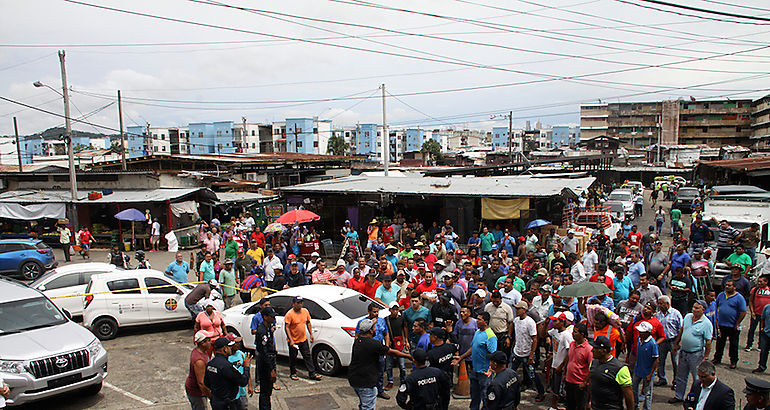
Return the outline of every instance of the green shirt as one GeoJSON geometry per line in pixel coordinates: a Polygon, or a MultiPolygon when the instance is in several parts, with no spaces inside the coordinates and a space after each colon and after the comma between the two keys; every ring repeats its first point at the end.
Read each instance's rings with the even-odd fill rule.
{"type": "Polygon", "coordinates": [[[670,213],[672,222],[673,221],[679,221],[681,217],[681,210],[674,208],[676,209],[672,209],[670,213]]]}
{"type": "Polygon", "coordinates": [[[399,258],[403,258],[410,259],[414,257],[414,250],[412,249],[408,251],[404,249],[398,253],[399,258]]]}
{"type": "Polygon", "coordinates": [[[486,233],[488,234],[483,234],[480,236],[481,242],[481,251],[484,252],[490,252],[492,249],[492,245],[494,241],[494,236],[490,233],[486,233]]]}
{"type": "Polygon", "coordinates": [[[732,264],[739,264],[744,268],[743,273],[747,273],[746,272],[747,267],[752,263],[750,256],[746,253],[739,255],[736,253],[732,253],[725,259],[732,264]]]}
{"type": "Polygon", "coordinates": [[[230,270],[222,269],[220,272],[220,282],[223,286],[222,287],[224,296],[231,296],[235,295],[237,291],[235,288],[237,285],[236,280],[236,276],[234,270],[230,270]]]}
{"type": "Polygon", "coordinates": [[[237,254],[238,246],[239,248],[238,244],[235,240],[232,240],[228,241],[225,247],[225,258],[230,259],[235,258],[237,254]]]}

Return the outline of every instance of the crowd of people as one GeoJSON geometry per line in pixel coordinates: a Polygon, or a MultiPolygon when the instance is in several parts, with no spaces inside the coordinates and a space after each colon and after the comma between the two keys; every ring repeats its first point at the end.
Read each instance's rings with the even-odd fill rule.
{"type": "MultiPolygon", "coordinates": [[[[418,223],[372,220],[360,237],[348,220],[340,231],[350,250],[331,267],[315,252],[300,256],[290,237],[312,233],[312,229],[297,226],[286,233],[266,236],[245,217],[225,229],[219,240],[213,221],[204,232],[203,249],[190,261],[199,279],[213,285],[222,284],[226,303],[232,306],[238,288],[242,302],[252,298],[245,285],[276,290],[309,284],[326,284],[351,288],[376,301],[358,325],[348,377],[364,409],[375,408],[377,399],[390,399],[388,391],[398,386],[397,403],[404,408],[447,408],[450,398],[445,392],[461,372],[468,375],[472,409],[517,407],[524,389],[535,389],[535,402],[555,408],[585,409],[651,408],[653,392],[669,396],[668,403],[691,401],[698,410],[734,406],[733,393],[720,395],[719,407],[706,393],[715,389],[716,371],[729,344],[727,365],[734,370],[738,364],[738,337],[745,316],[749,316],[747,352],[758,342],[761,358],[754,373],[764,373],[770,346],[770,264],[756,268],[757,226],[738,231],[723,220],[714,234],[696,211],[686,238],[682,230],[673,230],[673,245],[664,250],[660,231],[651,225],[645,234],[627,220],[612,239],[601,230],[589,238],[570,229],[561,235],[553,228],[516,233],[496,226],[486,226],[462,241],[448,220],[425,229],[418,223]],[[561,293],[566,287],[583,282],[604,283],[609,291],[592,297],[571,297],[561,293]],[[716,262],[726,264],[732,272],[723,279],[718,292],[712,285],[716,262]],[[379,307],[388,307],[389,317],[379,318],[379,307]],[[414,369],[407,375],[405,357],[411,360],[414,369]],[[224,262],[215,255],[224,247],[224,262]],[[667,375],[666,362],[670,360],[673,372],[667,375]],[[754,281],[748,274],[753,271],[761,272],[754,281]],[[708,247],[715,240],[715,252],[708,247]]],[[[286,332],[292,346],[291,377],[297,379],[296,359],[301,354],[312,379],[319,379],[308,356],[313,331],[301,300],[295,300],[286,332]]],[[[256,314],[251,331],[266,343],[275,343],[264,329],[263,315],[256,314]]],[[[274,350],[271,360],[258,359],[272,370],[257,372],[274,381],[274,350]]],[[[214,334],[206,333],[209,342],[228,337],[223,328],[214,334]]],[[[167,271],[176,276],[174,265],[185,265],[181,253],[167,271]]],[[[272,384],[259,379],[262,393],[272,384]]]]}

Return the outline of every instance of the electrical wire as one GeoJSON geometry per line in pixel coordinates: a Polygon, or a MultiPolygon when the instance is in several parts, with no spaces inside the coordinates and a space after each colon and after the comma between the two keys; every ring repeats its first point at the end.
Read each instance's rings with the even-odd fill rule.
{"type": "Polygon", "coordinates": [[[761,11],[770,13],[770,9],[763,8],[744,5],[724,2],[720,1],[712,0],[699,0],[701,1],[709,3],[723,5],[732,7],[737,8],[752,10],[761,11]]]}
{"type": "MultiPolygon", "coordinates": [[[[661,8],[648,5],[635,3],[631,1],[623,0],[615,0],[615,1],[626,4],[632,5],[637,7],[649,9],[665,13],[674,14],[681,16],[721,22],[730,23],[740,24],[755,25],[765,25],[770,23],[762,23],[754,21],[748,21],[732,20],[720,18],[704,16],[680,12],[673,10],[668,10],[661,8]]],[[[647,0],[640,0],[645,1],[647,0]]]]}
{"type": "Polygon", "coordinates": [[[49,53],[32,59],[20,62],[10,65],[2,67],[0,67],[0,71],[3,71],[21,66],[38,61],[51,56],[55,55],[57,53],[49,53]]]}
{"type": "Polygon", "coordinates": [[[720,11],[673,3],[667,1],[657,0],[639,0],[639,1],[681,9],[709,14],[745,19],[767,22],[770,22],[770,18],[758,16],[754,16],[742,14],[720,11]]]}

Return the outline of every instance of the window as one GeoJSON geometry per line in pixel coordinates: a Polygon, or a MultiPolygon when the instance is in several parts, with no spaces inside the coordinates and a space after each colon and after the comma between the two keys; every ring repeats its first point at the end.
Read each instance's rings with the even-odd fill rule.
{"type": "Polygon", "coordinates": [[[253,142],[252,145],[252,149],[255,149],[256,145],[257,144],[253,142]]]}
{"type": "Polygon", "coordinates": [[[302,141],[298,141],[297,140],[296,145],[298,149],[303,147],[303,143],[302,141]]]}
{"type": "Polygon", "coordinates": [[[67,287],[76,286],[81,284],[79,280],[80,274],[78,273],[73,273],[64,275],[52,280],[45,285],[46,290],[58,289],[67,287]]]}
{"type": "Polygon", "coordinates": [[[302,128],[298,127],[297,126],[295,133],[302,133],[302,128]]]}
{"type": "Polygon", "coordinates": [[[314,148],[318,148],[319,146],[319,144],[317,140],[313,143],[314,148]]]}
{"type": "Polygon", "coordinates": [[[324,309],[315,302],[311,300],[305,299],[304,298],[303,307],[307,309],[312,319],[323,320],[331,319],[331,315],[324,309]]]}
{"type": "MultiPolygon", "coordinates": [[[[346,316],[352,319],[357,319],[367,315],[368,313],[368,307],[372,300],[363,295],[356,296],[353,296],[330,303],[330,305],[346,316]]],[[[381,308],[385,308],[383,305],[381,308]]]]}
{"type": "Polygon", "coordinates": [[[158,152],[158,146],[154,146],[153,149],[154,147],[154,152],[158,152]]]}
{"type": "Polygon", "coordinates": [[[166,151],[166,147],[164,145],[162,148],[163,153],[164,152],[166,151]]]}
{"type": "Polygon", "coordinates": [[[161,140],[165,140],[165,134],[161,134],[161,140]]]}
{"type": "Polygon", "coordinates": [[[216,132],[217,137],[221,137],[222,136],[222,132],[221,131],[217,131],[217,134],[216,132]]]}
{"type": "Polygon", "coordinates": [[[252,130],[251,132],[251,136],[255,136],[255,130],[252,130]]]}
{"type": "Polygon", "coordinates": [[[364,135],[368,137],[369,135],[370,137],[370,133],[369,131],[365,131],[364,134],[364,135]]]}
{"type": "Polygon", "coordinates": [[[292,307],[291,297],[287,296],[275,296],[270,298],[269,297],[270,302],[270,306],[274,308],[278,315],[284,316],[287,311],[292,307]]]}
{"type": "Polygon", "coordinates": [[[116,294],[140,294],[138,279],[121,279],[123,280],[118,280],[107,282],[107,287],[111,292],[120,291],[116,294]]]}
{"type": "Polygon", "coordinates": [[[203,132],[198,132],[198,136],[199,138],[203,138],[203,132]]]}
{"type": "Polygon", "coordinates": [[[318,129],[316,126],[314,129],[313,127],[313,132],[314,134],[318,134],[318,129]]]}
{"type": "Polygon", "coordinates": [[[147,290],[149,294],[174,294],[178,293],[178,289],[172,285],[168,282],[162,279],[150,277],[146,277],[144,280],[145,284],[148,288],[147,290]]]}
{"type": "Polygon", "coordinates": [[[22,244],[16,243],[8,243],[0,245],[0,253],[5,253],[19,251],[24,250],[24,246],[22,244]]]}

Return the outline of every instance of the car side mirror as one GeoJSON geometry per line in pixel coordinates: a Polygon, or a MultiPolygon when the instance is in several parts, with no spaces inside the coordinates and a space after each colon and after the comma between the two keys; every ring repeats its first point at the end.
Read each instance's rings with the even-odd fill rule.
{"type": "Polygon", "coordinates": [[[183,293],[185,292],[180,291],[182,290],[177,289],[176,294],[181,295],[185,294],[183,293]]]}
{"type": "Polygon", "coordinates": [[[62,309],[62,310],[64,314],[67,318],[68,320],[72,320],[72,316],[70,312],[68,310],[64,309],[62,309]]]}
{"type": "Polygon", "coordinates": [[[47,290],[46,289],[45,285],[39,285],[37,289],[42,292],[43,291],[47,290]]]}

